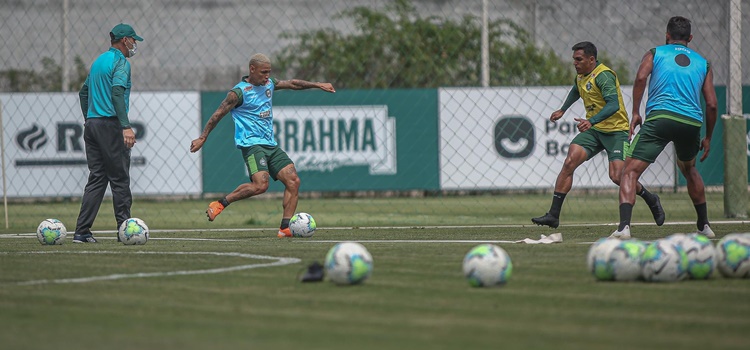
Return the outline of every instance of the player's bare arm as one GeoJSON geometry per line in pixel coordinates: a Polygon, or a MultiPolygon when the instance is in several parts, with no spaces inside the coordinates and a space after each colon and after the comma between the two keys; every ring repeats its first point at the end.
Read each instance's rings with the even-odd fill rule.
{"type": "Polygon", "coordinates": [[[230,91],[213,114],[212,114],[199,138],[196,139],[191,142],[190,152],[197,152],[202,147],[211,131],[213,130],[220,120],[236,106],[239,100],[238,96],[234,92],[230,91]]]}
{"type": "Polygon", "coordinates": [[[632,93],[633,101],[631,117],[631,122],[629,134],[629,138],[632,138],[636,126],[640,126],[643,120],[640,114],[640,109],[648,78],[652,72],[653,68],[653,53],[649,50],[643,57],[640,66],[639,66],[633,86],[633,91],[632,93]]]}
{"type": "Polygon", "coordinates": [[[549,120],[554,122],[558,120],[564,115],[565,111],[561,110],[557,110],[553,112],[550,117],[549,120]]]}
{"type": "Polygon", "coordinates": [[[275,88],[278,89],[304,90],[305,89],[317,88],[330,93],[335,93],[335,89],[333,87],[331,83],[312,82],[296,79],[290,80],[284,80],[278,81],[275,88]]]}
{"type": "Polygon", "coordinates": [[[706,133],[704,138],[701,142],[700,150],[703,150],[703,154],[700,159],[701,162],[707,158],[710,150],[710,144],[714,128],[717,118],[718,109],[717,104],[717,99],[713,82],[713,73],[710,69],[707,74],[702,87],[702,91],[706,104],[705,119],[706,133]]]}

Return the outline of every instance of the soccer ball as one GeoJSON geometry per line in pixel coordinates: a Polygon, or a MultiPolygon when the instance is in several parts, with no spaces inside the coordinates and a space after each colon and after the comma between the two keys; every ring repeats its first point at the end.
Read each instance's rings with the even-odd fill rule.
{"type": "Polygon", "coordinates": [[[37,237],[39,241],[42,245],[62,245],[67,234],[66,228],[62,222],[56,219],[51,218],[45,220],[40,223],[37,229],[37,237]]]}
{"type": "Polygon", "coordinates": [[[316,223],[313,217],[307,213],[301,212],[294,215],[290,220],[289,225],[291,232],[294,237],[302,237],[306,238],[311,237],[314,233],[317,227],[316,223]]]}
{"type": "Polygon", "coordinates": [[[687,235],[681,234],[672,235],[670,239],[677,243],[686,253],[688,260],[688,266],[687,270],[689,278],[694,279],[706,279],[710,278],[716,268],[716,250],[710,239],[703,235],[695,233],[687,235]]]}
{"type": "Polygon", "coordinates": [[[643,278],[647,281],[656,282],[671,282],[683,280],[688,277],[687,271],[689,262],[684,250],[672,240],[668,239],[660,239],[649,244],[646,248],[642,256],[641,266],[643,278]]]}
{"type": "Polygon", "coordinates": [[[512,275],[512,263],[510,258],[506,251],[500,247],[492,244],[481,244],[471,249],[465,256],[463,260],[463,273],[472,287],[487,287],[504,285],[512,275]]]}
{"type": "Polygon", "coordinates": [[[118,230],[118,236],[121,242],[126,245],[145,245],[149,238],[149,229],[143,220],[136,218],[129,218],[121,224],[118,230]]]}
{"type": "Polygon", "coordinates": [[[339,285],[350,285],[362,283],[371,275],[373,268],[373,261],[372,257],[366,248],[361,244],[354,242],[343,242],[335,245],[328,252],[325,259],[324,267],[330,281],[339,285]]]}
{"type": "Polygon", "coordinates": [[[717,266],[722,275],[729,278],[750,278],[750,234],[735,234],[727,234],[716,244],[716,250],[717,266]]]}
{"type": "Polygon", "coordinates": [[[619,239],[599,238],[589,249],[587,256],[587,267],[589,272],[598,280],[614,280],[614,273],[611,264],[609,264],[609,257],[612,251],[621,242],[619,239]]]}
{"type": "Polygon", "coordinates": [[[641,258],[647,246],[646,243],[638,240],[631,239],[622,241],[611,250],[609,257],[608,262],[613,273],[613,279],[617,281],[634,281],[641,278],[641,258]]]}

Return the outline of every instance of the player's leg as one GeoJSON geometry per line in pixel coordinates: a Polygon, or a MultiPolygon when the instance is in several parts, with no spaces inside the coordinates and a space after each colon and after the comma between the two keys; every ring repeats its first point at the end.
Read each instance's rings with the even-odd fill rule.
{"type": "Polygon", "coordinates": [[[620,205],[619,209],[620,217],[620,222],[616,231],[609,236],[612,237],[626,239],[630,238],[630,226],[632,215],[632,211],[635,201],[636,192],[638,187],[638,181],[641,175],[650,164],[652,164],[670,140],[662,136],[660,130],[668,129],[668,125],[662,125],[659,120],[647,120],[642,126],[639,132],[630,144],[620,180],[620,186],[619,197],[620,205]]]}
{"type": "Polygon", "coordinates": [[[679,134],[674,141],[677,158],[677,164],[680,171],[687,180],[687,187],[688,193],[695,208],[697,216],[697,226],[698,232],[709,237],[715,237],[715,233],[711,230],[707,215],[707,209],[705,191],[705,186],[702,177],[696,167],[696,161],[700,148],[700,127],[682,124],[677,126],[682,129],[675,132],[679,134]]]}
{"type": "MultiPolygon", "coordinates": [[[[601,133],[600,137],[608,155],[609,165],[609,169],[608,174],[611,181],[615,184],[619,186],[625,162],[624,161],[629,145],[628,136],[627,132],[601,133]]],[[[636,182],[636,194],[642,197],[649,207],[655,222],[659,226],[663,225],[665,218],[665,213],[661,205],[658,195],[650,193],[640,182],[636,182]]]]}
{"type": "Polygon", "coordinates": [[[277,178],[283,183],[285,187],[282,204],[283,208],[283,214],[279,232],[279,237],[287,237],[291,236],[291,232],[289,229],[289,221],[295,213],[298,203],[300,183],[301,183],[295,168],[294,164],[289,164],[277,173],[277,178]]]}
{"type": "Polygon", "coordinates": [[[267,191],[270,181],[271,176],[269,172],[267,157],[267,152],[262,146],[253,146],[245,148],[241,148],[242,156],[250,177],[251,182],[239,185],[234,191],[219,200],[211,202],[206,212],[209,221],[213,221],[227,206],[233,202],[264,193],[267,191]]]}
{"type": "Polygon", "coordinates": [[[707,216],[707,208],[704,183],[700,174],[695,166],[695,158],[690,161],[677,161],[678,167],[687,181],[687,187],[688,193],[695,208],[697,216],[697,224],[698,232],[705,235],[710,238],[715,237],[715,233],[711,230],[707,216]]]}
{"type": "Polygon", "coordinates": [[[570,147],[562,168],[557,177],[551,206],[549,210],[545,215],[531,219],[533,223],[551,227],[556,229],[559,225],[559,218],[561,210],[565,197],[572,187],[573,175],[577,167],[579,166],[589,158],[589,154],[585,148],[578,144],[571,143],[570,147]]]}
{"type": "Polygon", "coordinates": [[[209,220],[212,221],[230,204],[237,201],[261,194],[266,192],[269,186],[270,178],[268,171],[259,171],[252,175],[251,182],[239,185],[235,190],[221,199],[210,203],[206,212],[209,220]]]}
{"type": "Polygon", "coordinates": [[[281,238],[286,237],[291,237],[292,235],[289,225],[290,220],[296,211],[299,196],[300,180],[295,167],[293,163],[286,153],[280,147],[275,147],[269,157],[268,166],[274,179],[278,179],[283,183],[285,187],[282,204],[283,212],[279,230],[277,236],[281,238]]]}

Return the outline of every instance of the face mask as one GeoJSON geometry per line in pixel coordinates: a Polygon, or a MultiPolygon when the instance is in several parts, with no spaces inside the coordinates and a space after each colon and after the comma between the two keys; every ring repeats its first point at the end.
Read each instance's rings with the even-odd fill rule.
{"type": "MultiPolygon", "coordinates": [[[[132,57],[136,55],[137,47],[135,40],[134,39],[132,44],[133,44],[132,48],[128,47],[126,43],[126,47],[128,50],[128,57],[132,57]]],[[[126,42],[127,44],[127,41],[126,42]]]]}

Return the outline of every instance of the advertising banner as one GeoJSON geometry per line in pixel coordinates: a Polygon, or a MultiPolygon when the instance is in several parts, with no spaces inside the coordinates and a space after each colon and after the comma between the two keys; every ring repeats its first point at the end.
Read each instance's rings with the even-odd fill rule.
{"type": "MultiPolygon", "coordinates": [[[[445,190],[510,189],[529,189],[552,188],[561,169],[571,142],[578,133],[576,118],[586,118],[583,104],[578,100],[557,123],[549,121],[550,115],[561,106],[571,87],[513,87],[509,88],[449,88],[439,89],[440,149],[441,188],[445,190]]],[[[574,175],[574,188],[599,188],[616,187],[609,178],[607,152],[602,152],[580,166],[574,175]]],[[[641,177],[641,182],[648,186],[670,187],[675,185],[674,152],[671,143],[641,177]]],[[[622,87],[626,107],[631,104],[631,87],[622,87]]]]}
{"type": "MultiPolygon", "coordinates": [[[[279,145],[292,158],[301,180],[301,191],[431,190],[438,189],[437,91],[433,89],[426,90],[410,89],[406,90],[356,90],[338,91],[334,94],[315,91],[276,91],[273,98],[274,135],[279,145]]],[[[230,113],[223,118],[210,135],[202,150],[204,173],[204,193],[226,193],[249,181],[248,171],[234,142],[234,124],[230,113]]],[[[211,92],[202,94],[202,117],[205,124],[227,93],[211,92]]],[[[272,181],[268,191],[283,191],[283,186],[279,181],[272,181]]]]}
{"type": "MultiPolygon", "coordinates": [[[[7,196],[12,197],[28,197],[81,196],[89,175],[83,138],[84,123],[77,93],[25,93],[21,94],[0,94],[2,105],[5,165],[5,174],[7,181],[7,196]]],[[[199,105],[199,94],[188,92],[159,93],[131,93],[129,117],[136,135],[136,143],[131,152],[131,189],[134,195],[171,195],[200,194],[202,173],[198,159],[189,157],[189,146],[193,136],[198,135],[200,126],[199,105]]]]}

